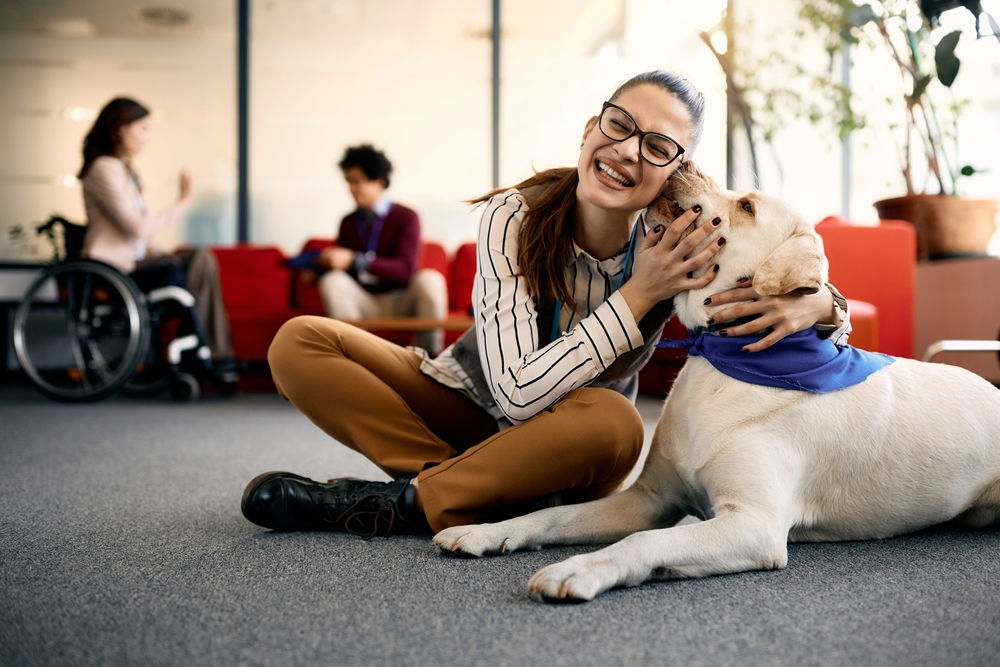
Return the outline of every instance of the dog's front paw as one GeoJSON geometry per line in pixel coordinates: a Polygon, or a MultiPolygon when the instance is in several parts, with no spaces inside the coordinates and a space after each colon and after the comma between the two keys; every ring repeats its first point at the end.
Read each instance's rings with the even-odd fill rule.
{"type": "Polygon", "coordinates": [[[528,590],[531,594],[543,600],[588,601],[600,593],[618,585],[618,572],[613,563],[605,560],[596,560],[591,553],[572,557],[564,561],[546,567],[538,571],[529,581],[528,590]]]}
{"type": "Polygon", "coordinates": [[[501,529],[501,524],[481,524],[475,525],[456,526],[442,530],[434,536],[432,543],[443,552],[457,556],[479,557],[488,554],[505,553],[516,548],[508,537],[507,532],[501,529]]]}

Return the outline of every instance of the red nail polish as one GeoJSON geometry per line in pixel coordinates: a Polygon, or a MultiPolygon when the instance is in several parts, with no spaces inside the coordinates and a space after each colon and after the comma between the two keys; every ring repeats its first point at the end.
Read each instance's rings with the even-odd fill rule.
{"type": "Polygon", "coordinates": [[[723,237],[718,240],[717,245],[721,247],[725,245],[726,241],[727,240],[723,237]]]}
{"type": "Polygon", "coordinates": [[[711,303],[711,298],[705,298],[703,302],[704,305],[710,305],[711,303]]]}
{"type": "Polygon", "coordinates": [[[718,264],[714,266],[714,272],[716,272],[716,273],[720,270],[720,266],[718,264]]]}
{"type": "Polygon", "coordinates": [[[717,217],[712,220],[713,227],[714,226],[718,226],[720,223],[721,225],[721,218],[717,217]]]}
{"type": "Polygon", "coordinates": [[[694,277],[693,272],[689,272],[685,275],[688,279],[692,279],[694,277]]]}
{"type": "Polygon", "coordinates": [[[696,204],[690,209],[696,213],[700,213],[702,209],[701,205],[696,204]]]}

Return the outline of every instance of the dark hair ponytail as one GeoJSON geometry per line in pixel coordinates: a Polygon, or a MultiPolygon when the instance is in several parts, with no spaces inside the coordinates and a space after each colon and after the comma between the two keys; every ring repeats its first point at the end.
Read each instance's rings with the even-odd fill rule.
{"type": "Polygon", "coordinates": [[[111,100],[103,107],[93,125],[85,137],[82,150],[83,156],[83,163],[77,177],[83,179],[94,161],[100,156],[115,156],[121,143],[120,134],[121,128],[149,115],[150,111],[141,104],[132,99],[122,97],[111,100]]]}

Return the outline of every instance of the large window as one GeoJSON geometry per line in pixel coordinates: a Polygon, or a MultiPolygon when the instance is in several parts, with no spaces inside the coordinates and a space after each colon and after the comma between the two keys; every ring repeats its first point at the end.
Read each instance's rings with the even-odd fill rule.
{"type": "MultiPolygon", "coordinates": [[[[425,235],[451,248],[474,237],[477,214],[462,202],[493,187],[492,114],[492,0],[255,0],[250,3],[249,136],[249,240],[295,252],[308,237],[334,235],[339,219],[354,207],[336,164],[347,146],[369,142],[386,151],[396,167],[389,195],[421,213],[425,235]]],[[[113,0],[75,0],[71,2],[0,2],[0,142],[5,158],[0,175],[0,259],[44,259],[49,250],[30,230],[54,211],[83,222],[80,188],[73,175],[79,169],[81,142],[98,109],[114,95],[131,95],[154,109],[152,142],[136,163],[150,208],[159,208],[174,199],[178,170],[191,169],[196,183],[194,205],[187,217],[157,239],[165,248],[181,243],[231,243],[237,241],[237,0],[174,0],[124,3],[113,0]]],[[[727,170],[726,83],[718,64],[698,34],[715,26],[727,4],[735,5],[738,49],[781,48],[774,31],[794,21],[798,0],[737,1],[715,0],[502,0],[498,183],[510,186],[536,169],[575,164],[584,125],[619,83],[641,71],[663,67],[689,76],[707,96],[705,136],[694,157],[711,176],[724,183],[727,170]]],[[[846,214],[856,221],[874,221],[873,200],[896,193],[895,146],[882,137],[861,131],[852,136],[853,157],[845,181],[840,142],[829,127],[787,117],[771,148],[760,145],[760,171],[751,174],[739,135],[733,135],[735,186],[760,187],[785,197],[810,220],[844,212],[841,191],[851,193],[846,214]]],[[[957,95],[973,99],[962,129],[965,161],[989,170],[999,153],[996,39],[966,43],[957,95]]],[[[1000,170],[995,168],[964,182],[965,194],[994,197],[1000,189],[1000,170]]],[[[874,68],[860,64],[851,75],[855,89],[870,90],[881,87],[874,68]]],[[[807,59],[809,50],[799,44],[790,56],[807,59]]],[[[982,3],[997,13],[997,0],[982,3]]]]}
{"type": "Polygon", "coordinates": [[[108,0],[84,0],[70,3],[32,2],[0,4],[0,142],[4,156],[0,174],[0,259],[46,259],[50,249],[33,234],[33,225],[55,212],[82,223],[84,217],[80,187],[74,176],[80,167],[82,140],[102,105],[115,96],[126,95],[137,99],[153,110],[151,143],[135,162],[149,207],[166,206],[176,195],[178,170],[188,168],[194,175],[196,196],[188,217],[163,233],[158,241],[168,248],[180,242],[211,243],[234,241],[235,144],[234,11],[230,0],[173,3],[174,10],[108,0]]]}
{"type": "Polygon", "coordinates": [[[368,142],[383,150],[395,166],[389,196],[417,210],[422,219],[424,237],[439,240],[452,247],[475,236],[475,219],[464,201],[490,188],[490,3],[443,0],[411,3],[387,0],[327,2],[254,2],[252,23],[250,156],[251,237],[255,242],[274,243],[292,253],[308,238],[334,236],[340,219],[354,208],[337,164],[348,146],[368,142]]]}

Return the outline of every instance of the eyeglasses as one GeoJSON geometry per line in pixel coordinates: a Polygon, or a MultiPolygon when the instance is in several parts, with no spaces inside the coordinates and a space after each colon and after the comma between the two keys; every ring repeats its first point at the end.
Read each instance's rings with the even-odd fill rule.
{"type": "Polygon", "coordinates": [[[674,140],[667,136],[659,133],[641,131],[632,117],[623,109],[610,102],[604,102],[599,119],[599,129],[607,138],[617,142],[623,142],[634,135],[639,135],[639,151],[641,156],[652,165],[660,167],[668,165],[684,153],[685,149],[674,140]]]}

